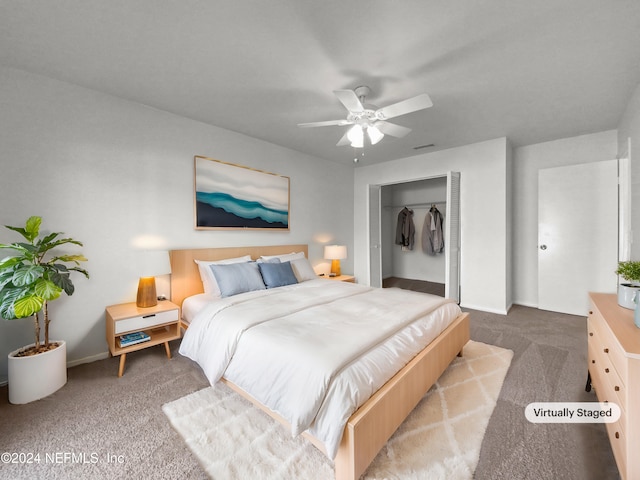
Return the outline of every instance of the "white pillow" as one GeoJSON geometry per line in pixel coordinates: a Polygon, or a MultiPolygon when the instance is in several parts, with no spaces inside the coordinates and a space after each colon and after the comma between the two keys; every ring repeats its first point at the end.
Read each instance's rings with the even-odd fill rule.
{"type": "Polygon", "coordinates": [[[252,260],[250,255],[245,255],[247,256],[226,259],[215,261],[194,260],[198,266],[201,279],[203,284],[204,292],[210,294],[217,296],[221,296],[221,292],[215,277],[210,267],[212,265],[219,265],[250,262],[252,260]]]}
{"type": "Polygon", "coordinates": [[[293,253],[277,255],[269,256],[263,256],[259,257],[264,261],[267,261],[275,259],[279,259],[283,263],[297,259],[305,258],[304,252],[291,252],[293,253]]]}
{"type": "Polygon", "coordinates": [[[316,272],[315,272],[308,259],[303,257],[304,258],[298,258],[290,261],[291,266],[295,276],[299,282],[303,282],[308,280],[312,280],[317,278],[316,272]]]}

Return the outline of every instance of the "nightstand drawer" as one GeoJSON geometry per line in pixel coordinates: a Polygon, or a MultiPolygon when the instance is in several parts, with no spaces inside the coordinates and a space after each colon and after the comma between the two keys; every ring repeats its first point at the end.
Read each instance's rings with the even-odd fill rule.
{"type": "Polygon", "coordinates": [[[115,322],[115,333],[119,334],[131,331],[137,331],[172,322],[178,321],[178,309],[168,311],[146,314],[119,320],[115,322]]]}

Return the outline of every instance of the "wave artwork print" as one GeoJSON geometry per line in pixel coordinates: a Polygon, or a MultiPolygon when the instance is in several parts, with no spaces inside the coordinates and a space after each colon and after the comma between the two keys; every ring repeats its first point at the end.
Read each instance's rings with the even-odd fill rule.
{"type": "Polygon", "coordinates": [[[289,229],[289,178],[240,166],[234,165],[203,157],[195,156],[195,194],[196,228],[264,228],[289,229]]]}

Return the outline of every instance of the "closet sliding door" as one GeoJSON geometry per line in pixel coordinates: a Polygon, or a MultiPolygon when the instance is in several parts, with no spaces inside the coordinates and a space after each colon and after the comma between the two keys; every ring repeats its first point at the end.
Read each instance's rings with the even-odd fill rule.
{"type": "Polygon", "coordinates": [[[447,175],[447,214],[445,218],[445,230],[444,234],[445,242],[445,297],[460,302],[460,280],[459,276],[460,268],[460,172],[449,172],[447,175]]]}
{"type": "Polygon", "coordinates": [[[369,260],[370,286],[382,288],[382,264],[381,241],[381,185],[369,185],[369,260]]]}

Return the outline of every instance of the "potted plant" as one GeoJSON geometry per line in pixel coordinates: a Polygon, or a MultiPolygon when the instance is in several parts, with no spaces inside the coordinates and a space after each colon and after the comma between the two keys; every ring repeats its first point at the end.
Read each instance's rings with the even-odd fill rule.
{"type": "Polygon", "coordinates": [[[637,291],[640,290],[640,261],[622,261],[618,263],[618,267],[615,273],[620,276],[629,283],[621,283],[618,287],[618,304],[624,308],[635,309],[636,305],[634,299],[637,291]]]}
{"type": "Polygon", "coordinates": [[[78,272],[89,278],[88,272],[79,267],[80,262],[88,260],[81,254],[53,253],[54,248],[69,244],[82,246],[82,242],[69,238],[59,238],[61,232],[56,232],[40,237],[41,217],[33,216],[26,221],[25,227],[5,227],[20,234],[26,241],[0,245],[0,249],[10,249],[13,254],[0,260],[0,316],[8,320],[32,317],[35,331],[34,343],[25,347],[9,353],[8,364],[9,399],[10,403],[27,403],[44,397],[56,391],[66,383],[66,343],[62,341],[49,341],[49,319],[48,303],[60,297],[63,291],[67,295],[73,295],[74,287],[70,277],[72,271],[78,272]],[[41,332],[41,321],[44,328],[44,343],[40,342],[41,332]]]}

